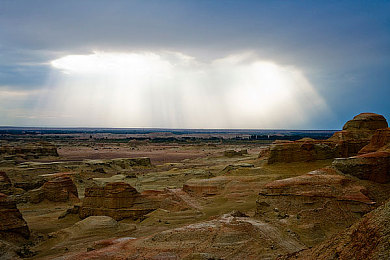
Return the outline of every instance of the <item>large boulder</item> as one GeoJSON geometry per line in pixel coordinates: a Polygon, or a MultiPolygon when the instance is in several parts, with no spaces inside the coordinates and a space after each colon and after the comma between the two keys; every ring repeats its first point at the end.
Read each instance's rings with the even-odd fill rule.
{"type": "Polygon", "coordinates": [[[109,216],[116,220],[120,220],[126,218],[130,218],[135,220],[145,217],[143,216],[156,208],[153,203],[143,196],[134,188],[129,184],[122,182],[115,182],[113,183],[108,183],[103,186],[94,185],[94,186],[86,188],[83,203],[80,209],[79,217],[84,218],[91,216],[109,216]]]}
{"type": "Polygon", "coordinates": [[[0,193],[0,237],[5,240],[12,239],[16,236],[17,237],[22,236],[20,237],[29,238],[30,232],[26,222],[23,218],[14,201],[10,199],[6,194],[0,193]]]}
{"type": "Polygon", "coordinates": [[[334,260],[339,259],[343,260],[356,259],[390,259],[390,200],[386,204],[369,213],[356,223],[344,231],[318,245],[311,249],[300,251],[299,252],[282,257],[279,259],[307,259],[330,260],[334,260]]]}
{"type": "Polygon", "coordinates": [[[359,185],[353,180],[341,174],[336,170],[332,168],[323,168],[303,175],[287,179],[277,180],[267,184],[260,192],[257,200],[256,217],[269,221],[279,221],[291,231],[296,233],[307,246],[312,246],[345,228],[352,224],[364,214],[373,209],[375,203],[366,196],[367,192],[364,186],[359,185]]]}
{"type": "Polygon", "coordinates": [[[380,151],[378,152],[374,152],[347,158],[338,158],[333,161],[332,165],[343,173],[351,175],[356,177],[360,179],[368,180],[380,183],[386,183],[390,181],[390,151],[380,151]]]}
{"type": "Polygon", "coordinates": [[[48,181],[43,184],[43,186],[37,189],[29,191],[29,201],[33,203],[38,203],[44,200],[44,199],[55,202],[78,201],[78,193],[77,188],[70,177],[65,175],[66,176],[60,176],[48,181]]]}

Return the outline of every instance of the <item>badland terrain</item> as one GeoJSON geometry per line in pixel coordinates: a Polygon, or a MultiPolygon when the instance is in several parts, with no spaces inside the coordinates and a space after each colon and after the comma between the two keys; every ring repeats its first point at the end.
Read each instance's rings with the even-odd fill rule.
{"type": "Polygon", "coordinates": [[[372,113],[362,113],[345,123],[341,131],[263,131],[231,130],[227,131],[163,130],[74,129],[0,128],[0,259],[269,259],[390,259],[390,129],[384,116],[372,113]]]}

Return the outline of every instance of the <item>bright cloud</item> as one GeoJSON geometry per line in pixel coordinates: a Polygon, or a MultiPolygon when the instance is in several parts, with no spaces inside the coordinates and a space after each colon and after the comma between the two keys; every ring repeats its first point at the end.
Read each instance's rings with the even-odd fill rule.
{"type": "MultiPolygon", "coordinates": [[[[38,114],[43,111],[68,115],[66,119],[62,118],[61,124],[71,126],[148,127],[200,128],[291,128],[298,127],[314,116],[328,112],[326,104],[300,70],[296,68],[281,66],[269,61],[262,61],[252,54],[233,55],[209,62],[201,62],[195,58],[176,52],[154,52],[116,53],[97,52],[87,55],[70,55],[51,61],[52,68],[64,72],[48,81],[49,89],[34,112],[38,114]]],[[[51,125],[56,123],[46,122],[51,125]]]]}

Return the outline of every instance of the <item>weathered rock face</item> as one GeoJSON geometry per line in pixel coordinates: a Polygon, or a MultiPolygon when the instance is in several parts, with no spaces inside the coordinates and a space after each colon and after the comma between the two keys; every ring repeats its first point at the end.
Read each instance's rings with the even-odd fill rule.
{"type": "MultiPolygon", "coordinates": [[[[305,138],[295,141],[276,142],[270,146],[268,150],[262,151],[259,157],[267,156],[269,164],[280,162],[302,162],[318,160],[330,159],[338,157],[348,157],[356,155],[362,148],[368,144],[377,129],[387,128],[387,123],[385,118],[380,115],[372,113],[363,113],[356,116],[345,124],[342,131],[336,132],[332,137],[327,140],[316,140],[305,138]]],[[[382,141],[383,137],[378,138],[382,141]]]]}
{"type": "Polygon", "coordinates": [[[331,142],[310,140],[305,140],[299,141],[291,141],[279,142],[275,143],[270,146],[268,161],[269,164],[280,162],[306,162],[310,161],[330,159],[335,157],[337,151],[334,146],[331,142]]]}
{"type": "Polygon", "coordinates": [[[381,115],[376,114],[372,113],[361,113],[345,124],[342,131],[336,132],[329,140],[336,143],[339,151],[339,157],[349,157],[355,155],[365,146],[369,143],[371,138],[374,134],[377,129],[387,128],[388,126],[386,119],[381,115]]]}
{"type": "Polygon", "coordinates": [[[374,152],[380,150],[381,148],[385,148],[386,145],[390,144],[390,128],[386,128],[384,129],[378,129],[372,137],[369,144],[365,146],[360,150],[358,154],[362,154],[374,152]]]}
{"type": "Polygon", "coordinates": [[[381,115],[373,113],[361,113],[353,118],[353,119],[348,121],[343,127],[343,130],[347,130],[351,131],[356,130],[375,130],[385,128],[389,127],[388,126],[386,119],[381,115]]]}
{"type": "Polygon", "coordinates": [[[109,183],[102,187],[96,185],[85,189],[85,197],[79,214],[81,218],[85,218],[89,216],[97,216],[102,215],[109,216],[116,220],[120,220],[126,218],[136,219],[143,218],[143,216],[156,208],[152,206],[150,201],[137,192],[137,190],[126,183],[122,182],[117,182],[113,183],[109,183]]]}
{"type": "Polygon", "coordinates": [[[363,218],[349,228],[328,240],[327,240],[311,249],[302,251],[282,257],[281,259],[312,259],[325,260],[341,259],[345,260],[352,259],[390,259],[390,200],[387,203],[364,216],[363,218]]]}
{"type": "Polygon", "coordinates": [[[361,179],[369,180],[380,183],[386,183],[390,181],[390,151],[383,151],[381,152],[377,152],[369,153],[353,157],[347,158],[338,158],[333,161],[332,165],[343,173],[351,175],[361,179]]]}
{"type": "Polygon", "coordinates": [[[9,191],[12,186],[11,180],[9,178],[5,172],[0,172],[0,193],[9,194],[9,191]]]}
{"type": "Polygon", "coordinates": [[[50,201],[57,202],[65,202],[70,200],[74,201],[78,201],[78,193],[77,188],[69,176],[60,176],[62,177],[57,177],[44,183],[42,187],[37,189],[29,191],[29,201],[33,203],[38,203],[46,199],[50,201]]]}
{"type": "Polygon", "coordinates": [[[6,143],[1,145],[0,148],[0,156],[19,156],[23,158],[27,158],[31,157],[35,158],[43,156],[58,156],[57,150],[56,146],[50,143],[46,142],[39,142],[37,143],[29,143],[25,144],[21,143],[6,143]]]}
{"type": "Polygon", "coordinates": [[[260,257],[266,259],[272,259],[275,255],[290,252],[299,251],[305,247],[292,236],[285,235],[278,229],[267,223],[247,217],[243,214],[226,214],[219,218],[210,221],[206,221],[160,232],[152,236],[137,238],[139,239],[114,239],[97,242],[95,248],[101,248],[89,252],[76,255],[76,259],[110,259],[114,253],[116,258],[121,259],[230,259],[257,259],[260,257]]]}
{"type": "Polygon", "coordinates": [[[302,241],[308,246],[314,245],[324,240],[333,234],[347,227],[353,223],[363,215],[373,209],[374,202],[369,199],[366,195],[367,191],[364,187],[356,184],[356,182],[341,175],[335,169],[329,168],[323,168],[297,177],[274,181],[266,185],[264,189],[260,191],[257,202],[256,217],[267,220],[278,220],[282,219],[287,228],[298,234],[302,241]]]}
{"type": "Polygon", "coordinates": [[[30,232],[26,222],[23,218],[14,201],[10,199],[7,195],[0,193],[0,236],[4,239],[12,239],[13,236],[21,236],[25,238],[29,238],[30,232]]]}

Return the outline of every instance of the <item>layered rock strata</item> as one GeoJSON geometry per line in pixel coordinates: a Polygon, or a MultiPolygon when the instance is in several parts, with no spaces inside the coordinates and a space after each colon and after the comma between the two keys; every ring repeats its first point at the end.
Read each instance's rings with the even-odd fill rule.
{"type": "Polygon", "coordinates": [[[339,152],[338,157],[349,157],[355,155],[365,146],[369,143],[372,137],[375,133],[377,129],[387,128],[388,126],[386,119],[381,115],[373,113],[361,113],[348,122],[343,126],[343,130],[335,133],[329,140],[336,143],[338,147],[339,152]]]}
{"type": "Polygon", "coordinates": [[[284,234],[278,229],[268,223],[246,217],[242,214],[236,212],[231,214],[226,214],[216,219],[202,222],[160,232],[150,236],[138,238],[125,238],[105,240],[96,243],[94,247],[98,249],[89,252],[76,255],[76,259],[108,259],[114,255],[119,259],[228,259],[256,259],[260,257],[266,259],[272,259],[275,255],[298,251],[305,247],[292,236],[284,234]]]}
{"type": "Polygon", "coordinates": [[[343,260],[356,259],[390,259],[390,200],[386,204],[369,213],[356,223],[344,231],[318,245],[311,249],[305,250],[279,258],[281,259],[303,259],[334,260],[339,259],[343,260]]]}
{"type": "MultiPolygon", "coordinates": [[[[263,149],[259,155],[260,158],[267,158],[269,164],[281,162],[303,162],[330,159],[341,157],[343,158],[353,156],[366,151],[362,148],[369,144],[370,141],[378,129],[386,128],[388,127],[386,119],[380,115],[372,113],[363,113],[356,116],[345,124],[342,131],[338,131],[330,138],[326,140],[315,140],[306,138],[296,141],[289,141],[275,142],[267,149],[263,149]]],[[[374,141],[375,147],[387,142],[389,134],[384,129],[377,134],[374,141]]],[[[365,149],[368,151],[372,150],[372,146],[365,149]]]]}
{"type": "Polygon", "coordinates": [[[361,149],[358,154],[364,154],[378,151],[387,149],[389,144],[390,144],[390,128],[385,128],[383,129],[378,129],[372,137],[369,144],[368,144],[361,149]]]}
{"type": "Polygon", "coordinates": [[[143,196],[134,188],[128,184],[123,182],[116,182],[114,183],[109,183],[104,186],[98,186],[96,185],[85,189],[85,196],[79,215],[81,218],[85,218],[89,216],[97,216],[102,215],[109,216],[116,220],[120,220],[126,218],[130,218],[134,220],[145,217],[143,216],[156,208],[152,202],[143,196]]]}
{"type": "Polygon", "coordinates": [[[56,146],[50,143],[46,142],[38,142],[36,143],[3,143],[0,147],[0,156],[14,156],[27,157],[25,158],[31,157],[35,158],[45,156],[58,156],[57,150],[56,146]]]}
{"type": "Polygon", "coordinates": [[[47,200],[55,202],[78,201],[78,193],[77,188],[70,177],[65,175],[66,176],[60,176],[48,181],[43,184],[43,186],[37,189],[29,191],[29,202],[38,203],[46,199],[47,200]]]}
{"type": "Polygon", "coordinates": [[[332,165],[343,173],[354,176],[360,179],[368,180],[380,183],[386,183],[390,182],[390,151],[381,151],[377,152],[374,152],[347,158],[338,158],[333,161],[332,165]]]}
{"type": "Polygon", "coordinates": [[[355,222],[364,214],[373,209],[374,202],[369,199],[365,194],[367,194],[365,187],[359,185],[354,181],[342,175],[334,169],[330,168],[324,168],[296,177],[274,181],[266,185],[260,192],[257,202],[256,216],[262,219],[273,220],[283,220],[284,225],[291,230],[299,235],[302,241],[308,246],[314,245],[355,222]]]}
{"type": "MultiPolygon", "coordinates": [[[[271,145],[268,154],[268,164],[271,164],[279,162],[306,162],[310,161],[330,159],[334,158],[337,153],[336,145],[331,142],[311,140],[300,140],[296,141],[289,141],[277,142],[271,145]]],[[[262,152],[266,155],[265,151],[262,152]]]]}
{"type": "Polygon", "coordinates": [[[23,218],[14,201],[10,199],[6,194],[0,193],[0,237],[6,240],[11,239],[15,236],[21,236],[25,238],[29,238],[30,232],[26,222],[23,218]]]}

